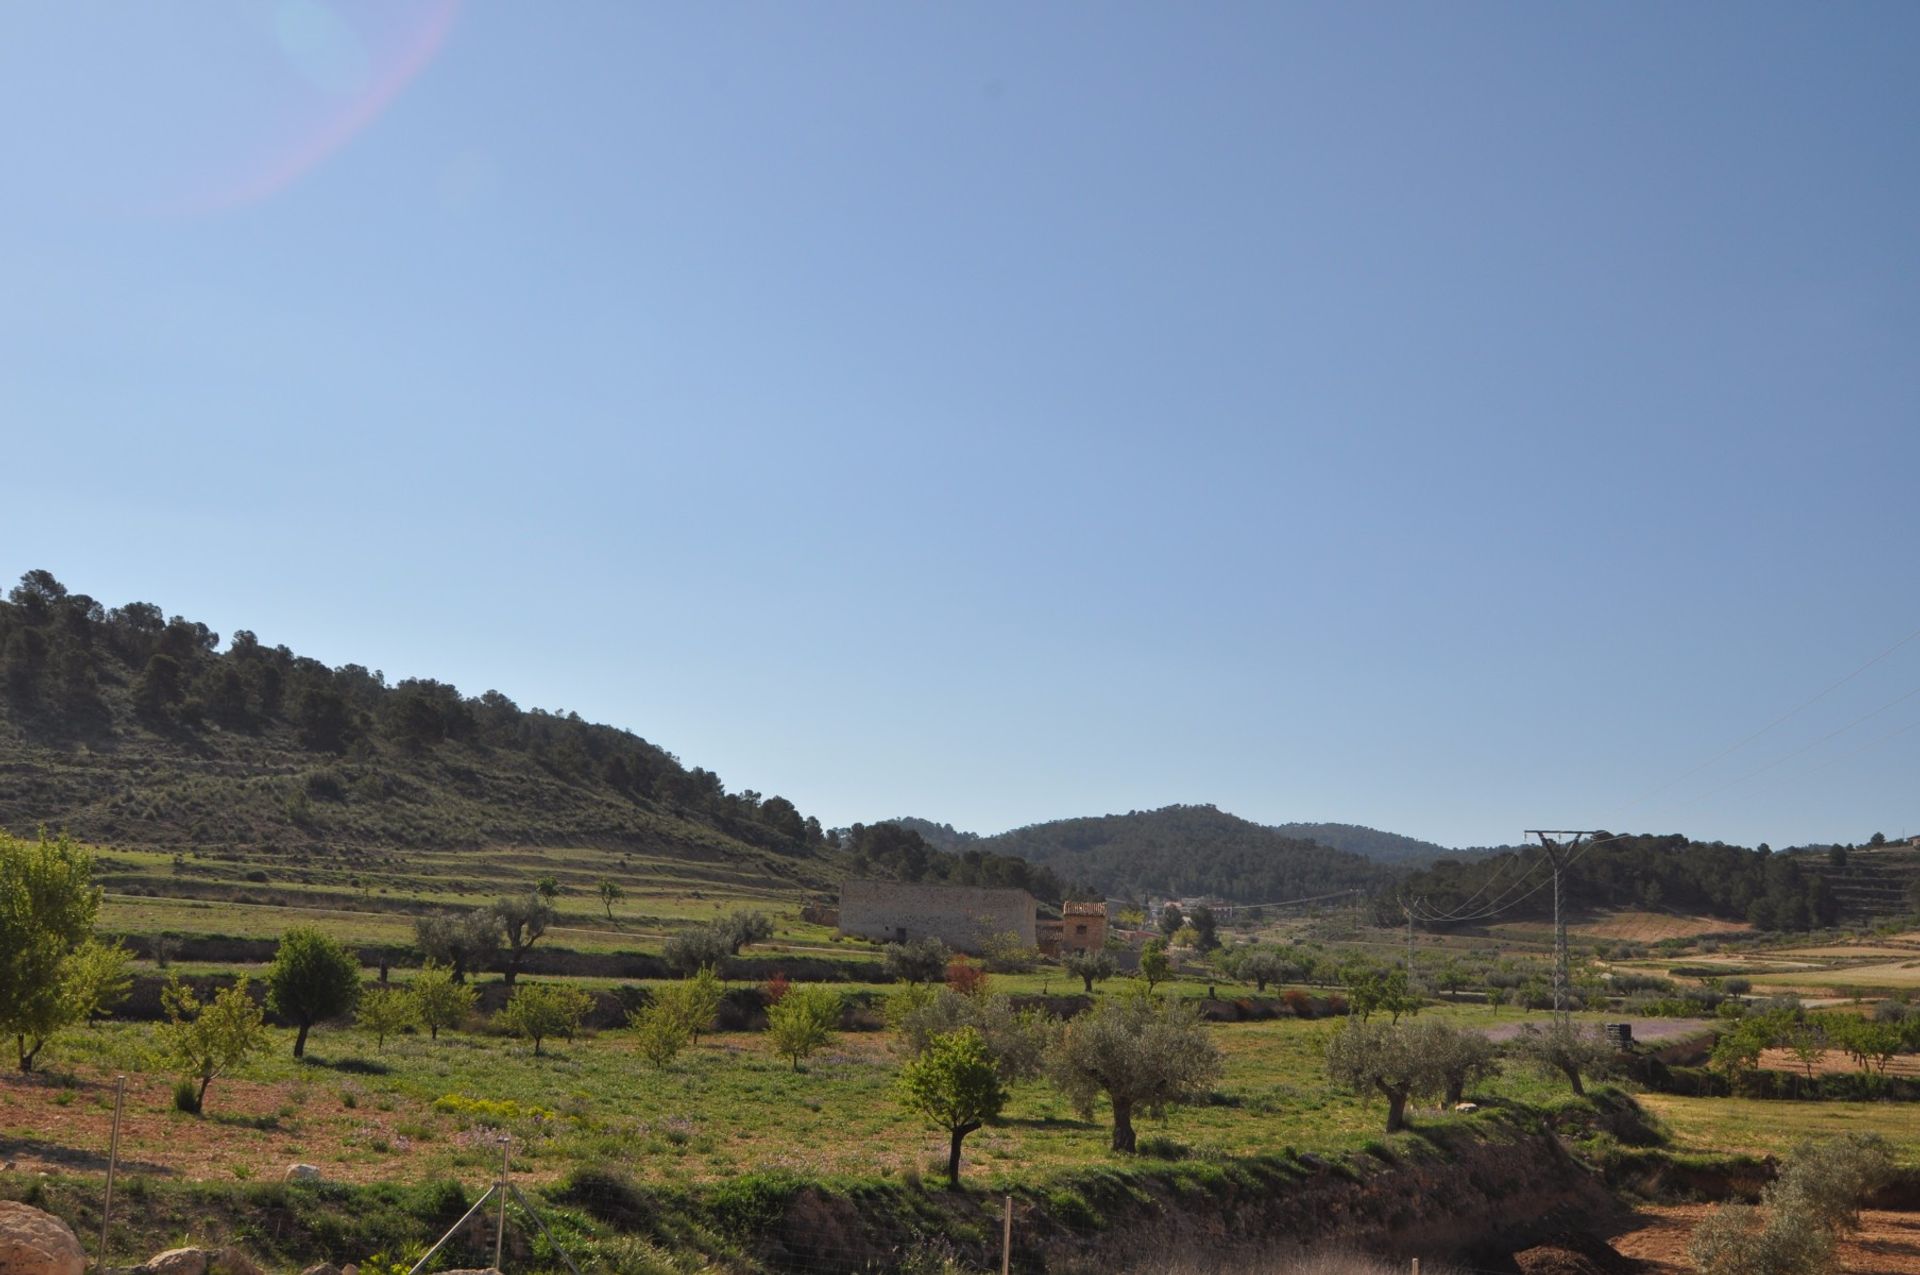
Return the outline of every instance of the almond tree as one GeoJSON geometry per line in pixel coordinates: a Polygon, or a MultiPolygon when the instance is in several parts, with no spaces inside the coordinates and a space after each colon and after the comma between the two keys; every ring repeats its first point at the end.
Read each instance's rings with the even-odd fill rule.
{"type": "Polygon", "coordinates": [[[158,1030],[164,1052],[188,1074],[189,1081],[197,1081],[192,1110],[199,1113],[211,1081],[266,1047],[267,1037],[262,1008],[252,1000],[246,975],[205,1003],[175,975],[162,991],[162,1003],[169,1021],[158,1030]]]}
{"type": "Polygon", "coordinates": [[[898,1083],[904,1104],[951,1137],[948,1170],[950,1187],[958,1189],[964,1137],[999,1115],[1008,1097],[981,1035],[971,1027],[962,1030],[935,1038],[927,1050],[904,1067],[898,1083]]]}

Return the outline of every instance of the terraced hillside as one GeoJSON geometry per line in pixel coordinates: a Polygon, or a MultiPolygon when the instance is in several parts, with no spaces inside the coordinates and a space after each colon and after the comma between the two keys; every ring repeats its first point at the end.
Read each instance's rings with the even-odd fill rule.
{"type": "Polygon", "coordinates": [[[1857,849],[1847,854],[1842,864],[1815,855],[1812,860],[1833,896],[1842,921],[1854,923],[1907,915],[1913,911],[1912,891],[1920,876],[1920,850],[1906,845],[1879,849],[1857,849]]]}
{"type": "Polygon", "coordinates": [[[362,931],[410,927],[409,912],[479,902],[553,878],[565,915],[607,921],[597,886],[616,883],[624,922],[661,929],[711,911],[717,901],[797,904],[806,896],[830,893],[844,872],[844,853],[788,801],[737,791],[630,732],[518,706],[496,691],[469,698],[441,682],[387,682],[354,664],[334,669],[239,632],[223,650],[217,633],[139,602],[110,611],[41,573],[30,573],[0,606],[0,827],[23,834],[45,826],[106,848],[100,865],[114,927],[130,934],[207,928],[184,924],[196,903],[220,906],[220,933],[284,928],[287,913],[353,916],[362,931]]]}

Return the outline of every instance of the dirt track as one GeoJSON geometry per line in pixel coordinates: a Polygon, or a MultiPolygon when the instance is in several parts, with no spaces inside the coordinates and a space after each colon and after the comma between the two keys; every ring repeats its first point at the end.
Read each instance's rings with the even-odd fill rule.
{"type": "MultiPolygon", "coordinates": [[[[1862,1214],[1862,1229],[1838,1246],[1836,1270],[1853,1275],[1920,1275],[1920,1213],[1870,1211],[1862,1214]]],[[[1714,1207],[1706,1204],[1643,1209],[1636,1217],[1637,1227],[1614,1237],[1611,1244],[1622,1254],[1649,1262],[1649,1270],[1678,1275],[1694,1271],[1686,1256],[1686,1246],[1693,1228],[1714,1207]]]]}

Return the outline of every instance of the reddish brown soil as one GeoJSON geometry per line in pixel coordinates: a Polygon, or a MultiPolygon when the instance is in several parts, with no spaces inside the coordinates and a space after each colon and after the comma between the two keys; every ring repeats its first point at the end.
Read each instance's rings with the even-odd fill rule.
{"type": "MultiPolygon", "coordinates": [[[[1760,1066],[1767,1069],[1805,1074],[1805,1066],[1798,1055],[1788,1048],[1775,1048],[1762,1051],[1760,1066]]],[[[1857,1072],[1862,1069],[1851,1056],[1840,1050],[1826,1050],[1814,1063],[1815,1074],[1832,1074],[1857,1072]]],[[[1905,1054],[1894,1057],[1888,1064],[1884,1074],[1889,1076],[1920,1077],[1920,1055],[1905,1054]]]]}
{"type": "MultiPolygon", "coordinates": [[[[406,1175],[417,1149],[392,1129],[396,1116],[364,1105],[348,1110],[338,1095],[348,1084],[324,1088],[221,1078],[208,1093],[207,1117],[195,1118],[172,1111],[171,1080],[130,1075],[120,1143],[121,1172],[196,1179],[277,1178],[291,1162],[315,1163],[337,1181],[370,1181],[406,1175]],[[387,1150],[371,1155],[367,1147],[379,1138],[387,1150]]],[[[31,1172],[104,1172],[111,1128],[112,1082],[89,1076],[67,1091],[45,1076],[0,1075],[0,1168],[31,1172]]]]}
{"type": "MultiPolygon", "coordinates": [[[[1863,1213],[1861,1230],[1840,1243],[1836,1270],[1851,1275],[1920,1275],[1920,1213],[1871,1211],[1863,1213]]],[[[1692,1229],[1712,1210],[1712,1205],[1686,1205],[1643,1209],[1636,1217],[1636,1227],[1612,1238],[1613,1247],[1622,1254],[1648,1262],[1648,1271],[1688,1275],[1694,1270],[1685,1255],[1692,1229]]]]}

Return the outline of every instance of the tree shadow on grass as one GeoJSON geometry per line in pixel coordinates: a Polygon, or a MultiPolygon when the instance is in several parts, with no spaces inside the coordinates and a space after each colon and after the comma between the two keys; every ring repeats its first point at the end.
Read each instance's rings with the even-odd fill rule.
{"type": "Polygon", "coordinates": [[[1044,1116],[1040,1117],[1012,1117],[1000,1119],[994,1122],[996,1127],[1007,1128],[1042,1129],[1083,1129],[1106,1128],[1104,1124],[1094,1119],[1082,1119],[1071,1116],[1044,1116]]]}
{"type": "MultiPolygon", "coordinates": [[[[84,1148],[68,1146],[33,1137],[0,1136],[0,1166],[11,1167],[17,1159],[28,1158],[92,1173],[104,1173],[107,1166],[106,1148],[84,1148]]],[[[176,1170],[153,1162],[127,1159],[123,1155],[118,1162],[120,1171],[156,1175],[174,1175],[176,1170]]]]}
{"type": "Polygon", "coordinates": [[[391,1074],[392,1068],[388,1063],[359,1058],[324,1059],[313,1055],[307,1055],[300,1060],[304,1066],[330,1070],[344,1074],[382,1076],[391,1074]]]}

